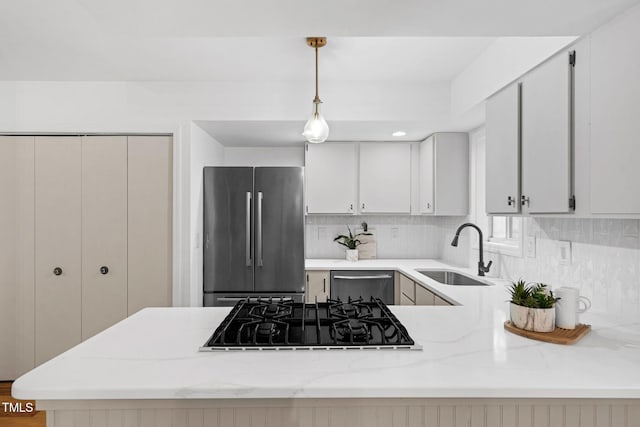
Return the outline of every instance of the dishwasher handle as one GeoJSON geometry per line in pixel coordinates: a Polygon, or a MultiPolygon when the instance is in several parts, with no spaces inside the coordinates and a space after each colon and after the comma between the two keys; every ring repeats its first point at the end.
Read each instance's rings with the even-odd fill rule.
{"type": "Polygon", "coordinates": [[[375,280],[390,279],[393,277],[390,275],[379,275],[357,276],[351,276],[337,275],[333,277],[334,279],[349,280],[375,280]]]}

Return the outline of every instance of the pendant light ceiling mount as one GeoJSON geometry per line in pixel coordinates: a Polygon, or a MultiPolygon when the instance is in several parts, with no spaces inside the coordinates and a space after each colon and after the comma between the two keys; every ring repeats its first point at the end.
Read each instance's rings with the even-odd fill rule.
{"type": "Polygon", "coordinates": [[[325,37],[306,37],[306,42],[309,47],[316,48],[320,48],[325,46],[327,41],[325,37]]]}
{"type": "Polygon", "coordinates": [[[303,135],[309,143],[322,143],[328,138],[329,128],[327,123],[320,113],[319,107],[322,102],[319,97],[318,90],[318,49],[325,46],[327,42],[326,37],[307,37],[306,40],[307,45],[315,50],[315,97],[313,100],[313,111],[312,116],[306,123],[304,128],[303,135]]]}

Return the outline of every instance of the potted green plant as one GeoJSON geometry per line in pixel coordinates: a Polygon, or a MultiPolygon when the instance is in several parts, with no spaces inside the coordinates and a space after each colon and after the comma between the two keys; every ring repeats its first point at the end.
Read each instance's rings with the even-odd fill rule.
{"type": "Polygon", "coordinates": [[[553,293],[547,285],[542,283],[534,283],[528,284],[522,280],[512,283],[508,290],[511,296],[510,305],[510,317],[512,324],[516,327],[521,329],[539,332],[552,332],[555,328],[555,304],[559,298],[554,297],[553,293]]]}
{"type": "Polygon", "coordinates": [[[372,233],[366,232],[358,233],[354,235],[351,230],[347,224],[348,235],[339,235],[333,239],[334,241],[341,245],[345,246],[347,248],[346,253],[346,261],[358,261],[358,252],[357,248],[360,244],[364,244],[357,238],[365,235],[372,235],[372,233]]]}

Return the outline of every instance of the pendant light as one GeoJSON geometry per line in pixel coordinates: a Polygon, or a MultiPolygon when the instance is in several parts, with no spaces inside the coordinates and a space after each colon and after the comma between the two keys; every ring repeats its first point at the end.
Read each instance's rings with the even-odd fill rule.
{"type": "Polygon", "coordinates": [[[307,45],[315,49],[315,87],[316,91],[313,105],[312,116],[306,123],[302,134],[309,143],[322,143],[328,138],[329,132],[329,127],[326,121],[320,113],[320,107],[321,101],[318,94],[318,49],[326,45],[326,37],[308,37],[306,40],[307,45]]]}

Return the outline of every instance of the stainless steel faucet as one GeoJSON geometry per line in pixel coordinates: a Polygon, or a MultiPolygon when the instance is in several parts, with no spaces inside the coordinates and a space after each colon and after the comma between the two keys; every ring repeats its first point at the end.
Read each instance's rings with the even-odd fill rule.
{"type": "Polygon", "coordinates": [[[492,262],[491,260],[485,267],[483,259],[483,233],[479,227],[472,223],[465,223],[459,226],[453,239],[451,243],[452,246],[457,247],[458,243],[459,235],[462,230],[467,227],[471,227],[478,231],[479,237],[479,251],[478,274],[480,276],[484,276],[486,272],[489,272],[492,262]]]}

